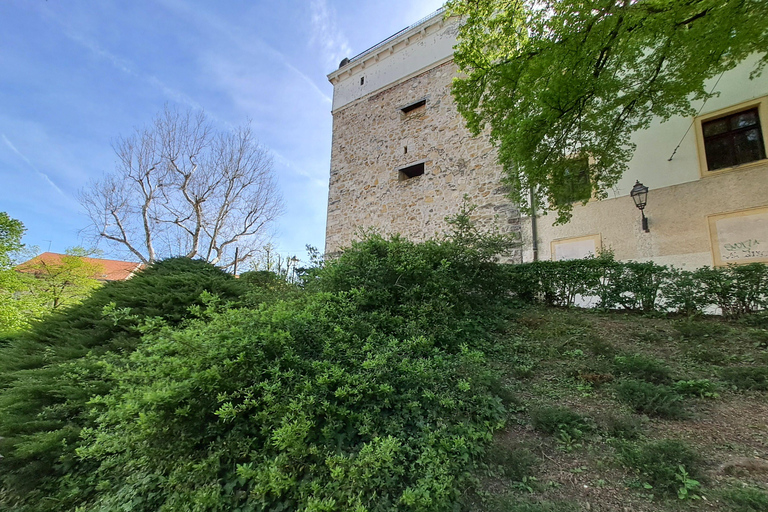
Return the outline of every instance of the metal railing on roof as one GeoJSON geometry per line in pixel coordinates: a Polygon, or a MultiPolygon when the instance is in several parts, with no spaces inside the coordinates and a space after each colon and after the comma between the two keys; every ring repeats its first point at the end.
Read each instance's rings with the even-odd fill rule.
{"type": "Polygon", "coordinates": [[[389,37],[349,59],[348,64],[377,49],[386,45],[391,41],[403,33],[408,31],[437,16],[442,15],[445,11],[445,7],[440,7],[438,10],[428,15],[407,27],[401,30],[389,37]]]}

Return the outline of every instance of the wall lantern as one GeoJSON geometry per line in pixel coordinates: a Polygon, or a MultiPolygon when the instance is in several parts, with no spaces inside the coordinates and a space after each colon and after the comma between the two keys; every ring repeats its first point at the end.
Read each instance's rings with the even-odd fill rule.
{"type": "Polygon", "coordinates": [[[637,208],[640,209],[642,217],[642,228],[645,232],[649,232],[648,221],[644,214],[644,209],[647,203],[648,187],[639,182],[638,180],[630,192],[630,194],[637,208]]]}

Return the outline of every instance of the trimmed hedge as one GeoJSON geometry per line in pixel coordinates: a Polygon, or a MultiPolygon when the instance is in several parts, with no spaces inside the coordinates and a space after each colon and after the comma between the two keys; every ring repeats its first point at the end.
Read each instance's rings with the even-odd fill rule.
{"type": "Polygon", "coordinates": [[[653,262],[619,262],[610,257],[602,257],[562,261],[543,261],[507,266],[509,288],[515,298],[525,303],[565,307],[575,306],[579,296],[593,298],[598,308],[650,312],[654,311],[682,313],[692,315],[716,307],[729,319],[768,309],[768,266],[760,263],[714,268],[705,267],[691,271],[660,265],[653,262]]]}

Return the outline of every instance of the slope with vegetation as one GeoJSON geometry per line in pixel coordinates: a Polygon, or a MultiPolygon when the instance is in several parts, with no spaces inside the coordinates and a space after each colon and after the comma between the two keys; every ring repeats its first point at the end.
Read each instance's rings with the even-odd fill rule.
{"type": "Polygon", "coordinates": [[[766,510],[765,475],[768,365],[765,313],[744,314],[740,320],[672,318],[634,313],[587,312],[525,304],[542,291],[530,292],[532,267],[509,267],[492,262],[507,241],[475,233],[466,211],[452,221],[455,231],[450,239],[417,243],[370,234],[335,260],[305,272],[302,288],[257,271],[237,280],[205,263],[181,259],[156,263],[127,282],[106,285],[81,304],[47,318],[0,353],[0,449],[0,506],[12,511],[372,511],[432,511],[675,510],[705,501],[714,510],[766,510]]]}

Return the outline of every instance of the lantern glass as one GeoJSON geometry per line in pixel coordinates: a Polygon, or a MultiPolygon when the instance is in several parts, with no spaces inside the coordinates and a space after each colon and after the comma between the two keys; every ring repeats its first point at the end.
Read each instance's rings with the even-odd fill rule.
{"type": "Polygon", "coordinates": [[[647,203],[648,188],[638,181],[636,183],[632,189],[630,194],[634,201],[637,208],[643,210],[647,203]]]}

